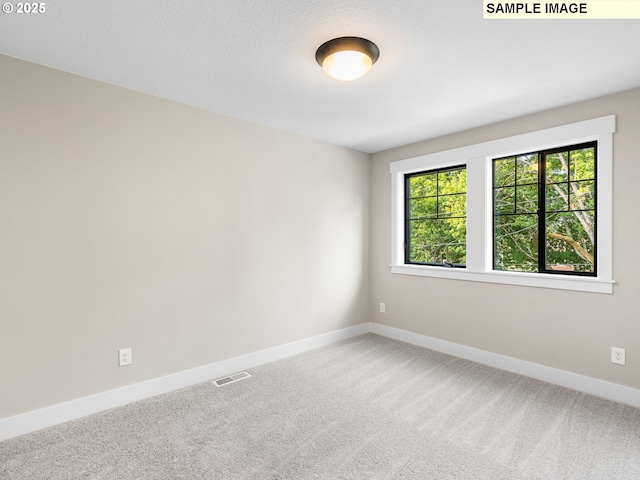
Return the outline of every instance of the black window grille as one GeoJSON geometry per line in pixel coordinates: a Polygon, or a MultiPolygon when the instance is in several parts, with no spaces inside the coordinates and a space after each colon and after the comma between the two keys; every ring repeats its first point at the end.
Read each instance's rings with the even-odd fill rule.
{"type": "Polygon", "coordinates": [[[466,166],[462,165],[440,169],[420,172],[405,175],[405,263],[463,268],[466,262],[466,166]]]}
{"type": "Polygon", "coordinates": [[[500,158],[493,160],[493,269],[497,270],[595,276],[597,272],[596,255],[597,199],[597,142],[581,144],[500,158]]]}

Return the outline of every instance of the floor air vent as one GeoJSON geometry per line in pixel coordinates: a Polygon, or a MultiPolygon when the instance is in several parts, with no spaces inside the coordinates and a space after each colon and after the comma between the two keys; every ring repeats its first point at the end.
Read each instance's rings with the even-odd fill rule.
{"type": "Polygon", "coordinates": [[[248,372],[244,371],[239,373],[218,379],[212,382],[218,387],[222,386],[238,381],[242,380],[251,376],[248,372]]]}

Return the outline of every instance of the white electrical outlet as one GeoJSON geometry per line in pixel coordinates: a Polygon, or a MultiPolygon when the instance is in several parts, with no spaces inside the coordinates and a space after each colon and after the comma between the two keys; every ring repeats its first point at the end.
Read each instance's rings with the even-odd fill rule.
{"type": "Polygon", "coordinates": [[[380,303],[379,305],[379,309],[380,313],[386,313],[386,308],[385,303],[380,303]]]}
{"type": "Polygon", "coordinates": [[[611,350],[611,362],[615,364],[625,365],[626,364],[625,359],[625,349],[623,348],[612,347],[611,350]]]}
{"type": "Polygon", "coordinates": [[[131,348],[127,348],[125,349],[121,349],[118,351],[119,355],[119,365],[120,367],[133,364],[132,363],[132,350],[131,348]]]}

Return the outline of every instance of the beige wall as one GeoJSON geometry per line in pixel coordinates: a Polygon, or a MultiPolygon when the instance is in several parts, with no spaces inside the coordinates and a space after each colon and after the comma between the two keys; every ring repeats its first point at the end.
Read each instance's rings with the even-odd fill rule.
{"type": "Polygon", "coordinates": [[[640,88],[625,93],[598,99],[379,153],[372,156],[370,197],[371,201],[371,303],[386,302],[386,315],[372,309],[371,320],[390,326],[593,377],[640,388],[640,276],[638,272],[638,243],[640,228],[637,202],[633,200],[640,177],[640,88]],[[389,162],[593,118],[610,114],[617,114],[617,132],[614,136],[614,207],[613,272],[617,282],[612,295],[575,292],[398,275],[390,274],[390,185],[389,162]],[[610,346],[626,347],[627,365],[623,367],[610,363],[610,346]]]}
{"type": "Polygon", "coordinates": [[[277,131],[6,57],[0,58],[0,419],[9,416],[368,321],[368,155],[277,131]],[[117,368],[117,349],[133,347],[133,366],[117,368]]]}

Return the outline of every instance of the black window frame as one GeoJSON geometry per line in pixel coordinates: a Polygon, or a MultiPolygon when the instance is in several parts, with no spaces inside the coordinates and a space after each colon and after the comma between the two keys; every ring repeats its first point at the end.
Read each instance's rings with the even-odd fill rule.
{"type": "MultiPolygon", "coordinates": [[[[537,221],[538,233],[537,239],[538,245],[538,271],[525,273],[540,273],[567,276],[598,277],[597,235],[598,225],[598,204],[597,200],[598,182],[597,168],[598,164],[598,141],[592,141],[568,145],[513,155],[509,155],[493,158],[491,163],[492,167],[492,265],[493,271],[510,272],[522,272],[517,270],[496,269],[496,255],[497,251],[496,228],[496,201],[496,162],[512,157],[537,155],[538,175],[537,185],[538,189],[537,221]],[[546,255],[547,250],[546,246],[547,212],[547,186],[552,184],[546,181],[547,166],[544,158],[555,153],[569,152],[593,147],[594,159],[594,165],[593,180],[594,184],[593,213],[594,217],[593,234],[593,270],[588,272],[552,269],[547,268],[546,255]]],[[[568,188],[568,205],[571,205],[570,198],[572,189],[568,188]]],[[[586,211],[592,209],[582,210],[569,209],[566,211],[586,211]]],[[[567,178],[567,183],[571,184],[571,179],[567,178]]],[[[569,165],[569,175],[571,168],[569,165]]]]}
{"type": "MultiPolygon", "coordinates": [[[[463,164],[453,165],[440,168],[436,168],[404,174],[404,263],[408,265],[415,265],[432,266],[450,268],[466,268],[466,263],[454,263],[422,262],[413,261],[410,257],[411,256],[410,231],[410,224],[411,220],[410,215],[410,200],[414,198],[410,196],[410,182],[411,178],[428,174],[438,174],[444,172],[467,169],[466,163],[463,164]]],[[[467,214],[467,207],[465,201],[465,213],[464,217],[442,217],[445,218],[464,218],[466,223],[467,214]]],[[[465,241],[465,258],[467,246],[465,241]]],[[[442,195],[436,194],[436,199],[442,195]]],[[[439,219],[437,213],[435,219],[439,219]]],[[[436,212],[439,210],[436,206],[436,212]]],[[[465,188],[465,196],[467,192],[465,188]]]]}

